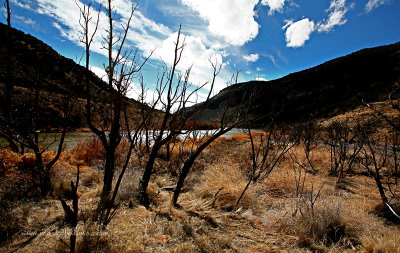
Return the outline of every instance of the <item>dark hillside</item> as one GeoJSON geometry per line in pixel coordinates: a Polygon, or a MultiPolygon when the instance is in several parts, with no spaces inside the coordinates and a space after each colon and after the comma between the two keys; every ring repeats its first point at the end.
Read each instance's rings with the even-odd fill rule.
{"type": "MultiPolygon", "coordinates": [[[[260,125],[268,121],[270,117],[280,112],[276,120],[282,122],[297,122],[315,118],[328,118],[355,108],[361,104],[363,100],[368,102],[381,101],[387,99],[388,93],[394,84],[400,80],[400,43],[363,50],[327,62],[313,68],[291,74],[280,79],[267,82],[255,81],[237,84],[224,89],[214,97],[210,101],[204,109],[195,116],[195,120],[218,122],[222,112],[226,105],[233,108],[243,101],[250,101],[250,116],[255,120],[255,125],[260,125]]],[[[231,110],[230,117],[234,117],[235,110],[231,110]]]]}
{"type": "MultiPolygon", "coordinates": [[[[72,97],[84,98],[86,93],[84,82],[85,68],[77,64],[72,60],[64,57],[59,54],[49,46],[43,42],[32,36],[16,29],[10,28],[0,22],[0,34],[9,34],[9,36],[4,36],[0,41],[0,83],[4,83],[7,75],[6,67],[7,44],[10,48],[11,62],[11,81],[14,86],[25,87],[30,87],[31,83],[40,77],[42,87],[47,91],[54,92],[60,94],[68,94],[71,92],[72,97]]],[[[92,72],[90,74],[90,81],[94,89],[93,94],[97,94],[97,96],[104,97],[102,94],[106,84],[92,72]]]]}
{"type": "MultiPolygon", "coordinates": [[[[6,25],[0,23],[0,34],[9,34],[0,40],[0,92],[5,91],[5,84],[8,78],[13,87],[10,100],[11,106],[13,107],[14,120],[24,122],[30,118],[30,109],[32,106],[35,89],[40,91],[40,121],[42,129],[50,129],[59,128],[62,123],[62,110],[64,98],[68,97],[70,104],[75,103],[74,108],[68,121],[68,126],[71,130],[79,128],[86,127],[85,111],[86,99],[86,69],[72,60],[62,56],[45,43],[30,35],[13,28],[9,29],[6,25]],[[11,62],[10,73],[10,77],[7,70],[7,61],[11,62]]],[[[109,124],[106,117],[109,112],[107,108],[109,103],[108,89],[108,85],[92,72],[89,73],[93,106],[94,122],[101,122],[106,125],[109,124]],[[108,112],[100,114],[106,110],[108,112]]],[[[138,102],[132,99],[127,98],[128,103],[132,105],[129,110],[135,110],[138,106],[138,102]]]]}

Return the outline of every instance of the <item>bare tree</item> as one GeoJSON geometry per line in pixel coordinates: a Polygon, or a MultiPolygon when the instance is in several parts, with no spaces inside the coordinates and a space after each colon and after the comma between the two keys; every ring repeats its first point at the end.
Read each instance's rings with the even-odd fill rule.
{"type": "Polygon", "coordinates": [[[14,151],[23,153],[26,148],[34,153],[35,157],[35,167],[31,169],[31,173],[34,184],[30,189],[39,188],[43,196],[48,195],[52,190],[50,179],[50,174],[51,170],[59,158],[62,151],[69,118],[74,106],[75,102],[69,93],[55,95],[45,89],[43,84],[47,76],[50,75],[52,70],[47,65],[48,59],[39,53],[34,51],[25,56],[32,64],[33,68],[29,70],[29,77],[25,82],[29,88],[22,98],[14,96],[13,69],[14,60],[12,54],[12,42],[10,38],[11,28],[11,15],[10,2],[6,0],[5,5],[7,12],[7,24],[9,28],[6,35],[7,57],[5,88],[2,92],[2,98],[0,112],[0,136],[7,139],[14,151]],[[61,134],[51,139],[47,138],[43,130],[49,126],[62,127],[61,134]],[[57,145],[56,155],[49,161],[43,160],[43,153],[49,149],[52,145],[57,145]],[[56,97],[61,97],[61,99],[56,99],[56,97]],[[51,109],[53,106],[57,110],[51,109]],[[20,150],[17,144],[21,146],[20,150]],[[58,120],[62,122],[55,122],[58,120]]]}
{"type": "Polygon", "coordinates": [[[95,22],[95,26],[92,32],[89,31],[89,25],[92,19],[91,12],[91,5],[80,7],[81,15],[80,23],[82,30],[81,41],[85,44],[87,77],[86,78],[87,96],[87,104],[86,109],[87,117],[87,121],[90,128],[99,138],[106,152],[104,171],[103,186],[95,218],[104,226],[108,224],[115,213],[116,208],[112,211],[117,192],[131,155],[137,135],[132,138],[127,119],[126,121],[128,134],[126,134],[131,144],[127,155],[116,184],[114,191],[112,186],[116,167],[116,149],[120,143],[122,138],[121,125],[123,118],[123,114],[128,102],[126,96],[133,79],[137,77],[150,56],[144,59],[140,62],[138,51],[129,50],[125,48],[125,44],[132,20],[137,4],[131,6],[131,11],[126,23],[122,27],[122,33],[117,36],[115,30],[117,13],[112,4],[112,0],[108,0],[105,7],[105,11],[107,16],[109,25],[104,38],[103,48],[107,50],[108,54],[108,63],[105,69],[108,78],[107,87],[107,95],[110,103],[107,108],[110,120],[110,124],[106,126],[97,126],[93,123],[92,108],[89,77],[89,70],[90,48],[97,30],[99,22],[99,15],[95,22]]]}
{"type": "Polygon", "coordinates": [[[0,113],[1,128],[0,132],[9,139],[25,148],[32,150],[35,156],[35,167],[31,169],[32,179],[38,182],[31,189],[39,187],[43,196],[47,195],[51,192],[50,173],[52,168],[60,157],[63,147],[69,116],[74,106],[75,101],[71,99],[70,95],[64,95],[61,108],[63,113],[61,120],[62,131],[60,136],[55,135],[54,139],[46,138],[46,134],[42,133],[49,119],[47,104],[51,95],[43,89],[41,83],[43,77],[38,73],[34,79],[29,93],[26,97],[23,105],[18,104],[16,101],[11,101],[15,107],[15,112],[12,112],[14,117],[7,117],[7,114],[0,113]],[[50,162],[46,162],[43,158],[43,153],[49,149],[53,144],[58,144],[56,154],[50,162]],[[28,105],[28,110],[22,109],[28,105]]]}
{"type": "MultiPolygon", "coordinates": [[[[399,153],[400,139],[399,135],[400,131],[400,125],[396,118],[391,118],[378,110],[368,103],[364,103],[365,106],[373,111],[378,116],[388,123],[390,127],[386,133],[377,136],[364,131],[363,138],[366,144],[362,151],[364,158],[363,166],[374,179],[378,189],[383,204],[400,220],[400,216],[392,208],[400,203],[399,175],[399,153]]],[[[396,83],[393,89],[389,94],[388,99],[390,104],[396,111],[400,112],[400,104],[399,93],[400,89],[398,83],[396,83]]]]}
{"type": "Polygon", "coordinates": [[[269,176],[272,172],[278,163],[282,158],[297,142],[293,140],[288,136],[287,137],[284,129],[277,129],[275,123],[272,121],[268,126],[264,128],[263,134],[259,136],[259,140],[255,140],[249,127],[247,130],[247,133],[250,139],[251,149],[251,171],[248,182],[246,185],[237,201],[235,209],[237,208],[241,200],[251,183],[256,183],[261,177],[265,178],[269,176]]]}
{"type": "MultiPolygon", "coordinates": [[[[157,97],[156,102],[161,105],[163,113],[157,131],[152,131],[152,140],[153,144],[147,161],[145,166],[145,170],[139,186],[140,200],[144,206],[149,207],[150,202],[146,192],[153,171],[154,163],[161,148],[168,145],[168,143],[180,134],[187,134],[193,131],[185,128],[187,122],[206,105],[212,93],[216,78],[220,71],[221,67],[210,59],[210,63],[213,69],[212,80],[203,84],[194,87],[190,84],[189,80],[191,68],[182,73],[177,70],[179,64],[186,44],[185,39],[181,37],[181,26],[179,28],[174,50],[174,59],[172,64],[169,68],[164,64],[164,69],[158,79],[157,86],[157,97]],[[188,105],[195,100],[196,93],[206,85],[209,84],[210,89],[204,102],[193,110],[187,110],[188,105]]],[[[182,186],[187,175],[194,162],[201,152],[213,141],[232,128],[238,123],[227,125],[225,121],[226,110],[221,120],[220,128],[206,141],[193,150],[183,164],[177,186],[174,192],[173,203],[176,205],[182,186]]]]}
{"type": "Polygon", "coordinates": [[[5,3],[4,3],[6,10],[7,14],[6,21],[7,19],[7,24],[10,29],[11,25],[11,10],[9,0],[5,0],[5,3]]]}
{"type": "Polygon", "coordinates": [[[224,122],[226,116],[222,116],[220,124],[220,129],[215,130],[209,137],[207,133],[203,136],[197,136],[196,131],[191,131],[194,138],[201,142],[196,145],[191,146],[190,154],[184,160],[183,164],[181,168],[177,184],[174,190],[173,198],[172,199],[172,203],[174,206],[178,206],[177,202],[186,178],[195,161],[202,151],[219,137],[231,130],[241,122],[240,118],[240,113],[239,113],[236,118],[235,122],[228,124],[224,122]]]}
{"type": "Polygon", "coordinates": [[[388,178],[387,183],[389,194],[389,203],[396,202],[397,205],[400,201],[400,184],[399,180],[400,176],[400,165],[399,161],[400,143],[400,134],[395,131],[391,133],[391,137],[389,140],[389,146],[390,144],[389,152],[391,153],[390,158],[391,156],[391,163],[389,167],[388,178]]]}
{"type": "Polygon", "coordinates": [[[384,187],[382,183],[382,176],[383,170],[388,160],[388,139],[386,135],[381,135],[376,137],[369,135],[365,133],[364,136],[365,141],[365,145],[362,150],[364,161],[362,164],[368,172],[374,179],[376,183],[383,204],[388,204],[388,199],[386,195],[384,187]]]}
{"type": "MultiPolygon", "coordinates": [[[[307,172],[312,174],[316,174],[318,172],[315,167],[312,161],[313,157],[313,153],[314,149],[318,146],[319,136],[319,129],[315,121],[309,121],[306,123],[301,124],[296,127],[297,132],[296,133],[299,139],[299,144],[302,144],[302,148],[305,158],[301,161],[297,156],[295,160],[294,158],[295,163],[301,167],[307,172]]],[[[295,153],[290,155],[295,156],[295,153]]]]}
{"type": "Polygon", "coordinates": [[[313,217],[314,216],[315,204],[317,200],[320,196],[321,191],[324,186],[326,182],[325,181],[314,194],[314,183],[311,187],[311,191],[307,191],[305,187],[306,178],[308,173],[302,166],[298,166],[294,160],[292,160],[293,164],[293,173],[295,181],[296,193],[295,192],[296,199],[296,203],[292,217],[296,216],[298,212],[303,216],[305,216],[304,210],[313,217]]]}
{"type": "Polygon", "coordinates": [[[338,177],[337,183],[341,184],[343,180],[346,173],[350,172],[357,161],[358,156],[363,147],[364,143],[364,138],[362,138],[363,133],[362,132],[361,126],[357,124],[353,129],[350,128],[347,122],[343,122],[343,123],[335,121],[326,129],[326,135],[325,143],[328,147],[330,151],[330,174],[338,177]]]}
{"type": "MultiPolygon", "coordinates": [[[[389,101],[393,109],[397,110],[400,114],[400,86],[398,82],[396,82],[393,87],[393,90],[389,93],[388,98],[389,101]]],[[[367,103],[364,102],[364,105],[368,108],[372,110],[377,115],[388,123],[392,129],[398,132],[400,132],[400,125],[398,121],[397,123],[395,118],[391,118],[373,107],[371,104],[367,103]]]]}
{"type": "Polygon", "coordinates": [[[62,197],[60,197],[60,201],[62,205],[65,215],[64,221],[69,225],[71,226],[70,245],[69,244],[70,252],[70,253],[74,253],[75,251],[76,239],[76,227],[78,223],[79,206],[78,205],[78,196],[77,192],[79,184],[80,170],[78,164],[77,169],[77,173],[75,185],[71,179],[70,185],[71,183],[72,195],[72,210],[71,208],[62,197]]]}
{"type": "MultiPolygon", "coordinates": [[[[13,76],[12,71],[12,43],[10,39],[11,25],[11,11],[10,7],[9,0],[4,1],[4,6],[6,9],[7,16],[6,17],[8,29],[6,30],[6,34],[4,35],[6,39],[6,66],[5,87],[1,92],[1,96],[2,100],[0,103],[1,108],[2,106],[2,116],[5,117],[8,121],[12,121],[12,93],[13,89],[12,76],[13,76]]],[[[2,132],[7,131],[6,129],[0,132],[0,136],[4,138],[9,142],[10,146],[15,152],[20,151],[14,140],[7,135],[2,132]]]]}

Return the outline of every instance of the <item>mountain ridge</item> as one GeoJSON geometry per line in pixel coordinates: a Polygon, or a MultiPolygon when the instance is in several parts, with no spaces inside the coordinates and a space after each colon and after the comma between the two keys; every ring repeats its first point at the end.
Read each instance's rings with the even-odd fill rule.
{"type": "MultiPolygon", "coordinates": [[[[101,106],[104,110],[110,102],[109,89],[108,84],[91,71],[87,75],[87,71],[85,67],[80,65],[73,60],[61,55],[50,46],[37,38],[24,32],[14,28],[10,28],[0,22],[0,33],[7,35],[0,42],[0,91],[3,97],[7,82],[11,83],[13,88],[10,94],[10,102],[14,108],[15,119],[26,118],[29,113],[29,107],[31,102],[34,90],[38,90],[41,97],[41,102],[40,104],[43,116],[41,120],[41,128],[46,129],[55,129],[59,128],[62,121],[62,113],[63,99],[68,98],[71,103],[76,103],[71,113],[70,119],[68,121],[68,128],[72,130],[76,129],[87,128],[86,117],[86,100],[87,96],[86,81],[86,75],[89,79],[93,115],[94,121],[101,121],[102,117],[96,112],[101,106]]],[[[126,102],[132,105],[131,108],[136,108],[140,102],[126,97],[126,102]]],[[[0,108],[5,101],[0,101],[0,108]]]]}
{"type": "MultiPolygon", "coordinates": [[[[234,120],[238,106],[243,106],[243,101],[250,101],[248,106],[245,106],[248,111],[248,118],[252,120],[252,126],[261,126],[269,122],[272,116],[277,122],[300,122],[312,119],[332,117],[361,105],[362,101],[369,102],[381,101],[385,99],[395,83],[400,81],[400,42],[378,47],[362,49],[351,54],[333,59],[311,68],[292,73],[282,78],[270,81],[252,81],[235,84],[221,90],[216,96],[212,97],[199,113],[194,116],[195,120],[214,122],[219,122],[225,108],[228,107],[228,120],[234,120]]],[[[190,111],[201,105],[196,105],[186,110],[190,111]]]]}
{"type": "MultiPolygon", "coordinates": [[[[14,86],[23,87],[29,87],[36,77],[40,75],[42,87],[46,90],[60,94],[72,93],[73,97],[86,98],[86,88],[83,82],[86,75],[86,68],[74,62],[73,60],[61,55],[50,46],[37,38],[20,30],[14,28],[10,28],[4,24],[0,23],[0,33],[9,35],[0,40],[0,66],[2,66],[0,73],[0,82],[5,82],[8,74],[6,70],[6,56],[9,52],[12,66],[11,76],[10,80],[14,86]]],[[[105,98],[104,94],[106,87],[106,83],[90,71],[89,75],[91,87],[94,91],[93,94],[105,98]]]]}

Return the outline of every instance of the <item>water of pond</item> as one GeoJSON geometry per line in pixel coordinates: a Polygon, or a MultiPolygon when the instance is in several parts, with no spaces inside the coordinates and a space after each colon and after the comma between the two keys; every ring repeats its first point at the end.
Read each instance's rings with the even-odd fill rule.
{"type": "MultiPolygon", "coordinates": [[[[69,150],[75,147],[78,143],[78,142],[89,138],[94,136],[95,135],[91,132],[68,132],[66,133],[65,142],[65,150],[69,150]]],[[[42,135],[41,133],[39,138],[42,145],[51,145],[49,150],[56,150],[58,147],[58,141],[61,135],[61,133],[43,133],[42,135]]],[[[0,139],[0,148],[7,147],[8,143],[5,139],[1,138],[0,139]]]]}
{"type": "MultiPolygon", "coordinates": [[[[95,136],[94,133],[90,132],[68,132],[67,134],[66,132],[65,145],[65,150],[69,150],[73,148],[81,141],[89,138],[93,138],[95,136]]],[[[50,145],[51,143],[50,149],[52,150],[56,150],[58,146],[57,147],[58,142],[57,141],[59,138],[61,134],[59,133],[44,133],[40,135],[41,140],[39,141],[44,145],[50,145]]],[[[234,128],[228,132],[223,135],[223,137],[229,138],[237,134],[243,134],[245,130],[237,128],[234,128]]],[[[6,140],[2,138],[0,138],[0,148],[6,147],[8,144],[6,140]]],[[[206,132],[202,130],[200,133],[202,135],[206,132]]],[[[210,130],[210,135],[212,132],[212,130],[210,130]]],[[[258,130],[254,130],[255,133],[258,130]]]]}

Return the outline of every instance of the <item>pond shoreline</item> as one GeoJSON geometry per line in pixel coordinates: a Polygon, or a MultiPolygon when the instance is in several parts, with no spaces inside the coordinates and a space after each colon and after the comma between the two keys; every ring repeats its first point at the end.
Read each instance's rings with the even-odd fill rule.
{"type": "MultiPolygon", "coordinates": [[[[97,137],[94,133],[90,131],[86,131],[86,129],[81,129],[84,131],[71,131],[66,133],[64,145],[65,145],[65,150],[68,151],[75,147],[79,142],[87,139],[97,137]]],[[[44,132],[40,134],[40,141],[45,144],[49,144],[53,142],[58,139],[62,132],[52,131],[50,132],[44,132]]],[[[229,138],[237,134],[244,134],[247,129],[235,128],[221,136],[221,137],[229,138]]],[[[4,138],[0,138],[0,148],[4,148],[8,146],[8,142],[4,138]]],[[[58,142],[56,142],[50,146],[49,150],[56,150],[58,146],[58,142]]],[[[197,130],[200,131],[209,131],[211,134],[215,128],[211,130],[197,130]]],[[[252,129],[253,132],[258,132],[262,130],[256,129],[252,129]]]]}

